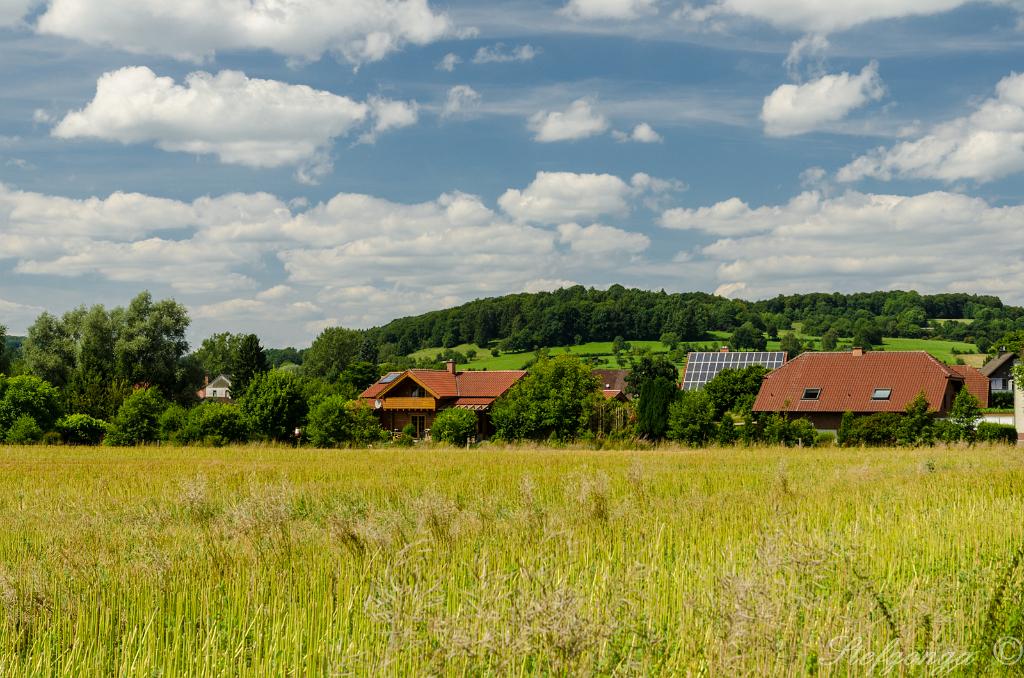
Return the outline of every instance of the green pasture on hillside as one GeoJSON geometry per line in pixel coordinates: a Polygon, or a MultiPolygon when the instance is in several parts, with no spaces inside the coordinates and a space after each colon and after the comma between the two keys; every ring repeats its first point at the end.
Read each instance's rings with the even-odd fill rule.
{"type": "MultiPolygon", "coordinates": [[[[986,358],[976,354],[977,349],[973,344],[927,339],[884,338],[881,349],[894,351],[921,350],[928,352],[942,362],[953,364],[959,357],[978,367],[986,358]]],[[[493,356],[491,350],[471,344],[464,344],[453,348],[463,354],[472,349],[478,353],[473,360],[459,367],[463,369],[478,370],[508,370],[521,369],[536,357],[533,351],[510,353],[500,352],[498,357],[493,356]]],[[[612,342],[589,342],[576,346],[549,347],[548,354],[555,355],[568,352],[579,356],[597,356],[601,360],[600,367],[619,368],[612,351],[612,342]]],[[[728,332],[714,331],[709,333],[713,338],[708,341],[689,343],[700,350],[716,350],[727,343],[730,337],[728,332]]],[[[652,353],[667,353],[667,348],[659,341],[627,341],[631,346],[648,348],[652,353]]],[[[414,359],[434,357],[446,349],[440,348],[426,348],[411,354],[414,359]]],[[[805,335],[797,332],[797,336],[804,342],[811,341],[820,349],[820,337],[805,335]]],[[[769,340],[766,349],[774,351],[780,350],[780,340],[769,340]]],[[[848,347],[850,338],[842,340],[848,347]]]]}
{"type": "Polygon", "coordinates": [[[0,676],[560,675],[1019,675],[1024,605],[1024,455],[1018,448],[605,450],[518,448],[317,451],[287,448],[85,448],[0,446],[0,676]]]}

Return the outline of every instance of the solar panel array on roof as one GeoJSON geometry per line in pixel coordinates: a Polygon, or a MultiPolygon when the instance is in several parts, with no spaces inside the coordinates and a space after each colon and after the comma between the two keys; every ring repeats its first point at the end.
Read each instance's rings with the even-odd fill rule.
{"type": "Polygon", "coordinates": [[[772,371],[786,363],[786,352],[717,352],[693,352],[689,354],[683,383],[683,390],[695,390],[701,388],[718,374],[722,370],[727,368],[740,369],[753,365],[761,365],[772,371]]]}
{"type": "Polygon", "coordinates": [[[389,372],[380,379],[378,383],[387,384],[393,382],[396,378],[402,374],[401,372],[389,372]]]}

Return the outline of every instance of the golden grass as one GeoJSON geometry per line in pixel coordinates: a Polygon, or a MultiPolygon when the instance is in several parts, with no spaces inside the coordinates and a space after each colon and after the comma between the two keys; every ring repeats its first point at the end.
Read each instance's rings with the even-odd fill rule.
{"type": "Polygon", "coordinates": [[[963,674],[1012,670],[992,660],[991,643],[1024,627],[1024,565],[1024,453],[1014,448],[897,450],[787,449],[664,450],[633,452],[531,449],[328,451],[249,447],[219,449],[0,447],[0,676],[12,675],[570,675],[855,675],[881,672],[877,652],[899,650],[903,662],[892,675],[936,675],[936,665],[907,669],[909,657],[972,653],[963,674]]]}

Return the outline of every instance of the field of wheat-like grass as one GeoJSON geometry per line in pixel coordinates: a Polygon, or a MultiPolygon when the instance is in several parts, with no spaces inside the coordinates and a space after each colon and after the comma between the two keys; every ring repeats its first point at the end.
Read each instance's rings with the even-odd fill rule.
{"type": "Polygon", "coordinates": [[[1011,654],[1024,629],[1024,452],[1011,448],[893,450],[777,449],[662,450],[630,452],[533,449],[319,451],[253,447],[215,449],[143,448],[0,447],[0,676],[245,675],[860,675],[894,669],[893,676],[1016,672],[1011,654]]]}

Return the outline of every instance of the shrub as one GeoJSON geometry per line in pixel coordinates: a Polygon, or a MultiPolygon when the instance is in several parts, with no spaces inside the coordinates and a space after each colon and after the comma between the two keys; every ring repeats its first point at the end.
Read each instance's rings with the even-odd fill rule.
{"type": "Polygon", "coordinates": [[[62,444],[62,440],[61,436],[58,432],[54,431],[48,431],[43,434],[41,439],[41,443],[45,445],[58,445],[62,444]]]}
{"type": "Polygon", "coordinates": [[[668,427],[668,437],[673,440],[681,442],[691,446],[701,446],[707,444],[716,433],[720,433],[715,426],[715,408],[711,399],[703,389],[694,391],[682,391],[671,404],[669,408],[668,427]]]}
{"type": "Polygon", "coordinates": [[[386,440],[388,436],[371,409],[361,401],[349,400],[342,396],[332,396],[318,403],[310,413],[306,433],[310,444],[319,447],[331,447],[349,443],[363,445],[386,440]]]}
{"type": "Polygon", "coordinates": [[[836,434],[829,432],[817,432],[814,443],[816,447],[830,447],[836,444],[837,439],[836,434]]]}
{"type": "Polygon", "coordinates": [[[412,439],[416,437],[416,427],[411,423],[404,425],[401,431],[402,436],[412,439]]]}
{"type": "Polygon", "coordinates": [[[476,435],[477,415],[470,410],[455,408],[450,408],[438,413],[431,430],[433,438],[439,441],[455,445],[465,445],[470,437],[476,435]]]}
{"type": "Polygon", "coordinates": [[[183,443],[202,443],[215,446],[244,442],[248,439],[249,429],[245,417],[235,404],[216,402],[204,402],[189,411],[185,424],[177,434],[177,440],[183,443]]]}
{"type": "Polygon", "coordinates": [[[138,389],[125,399],[111,425],[108,433],[104,440],[105,444],[117,446],[127,446],[156,441],[159,433],[159,417],[166,408],[166,403],[155,388],[138,389]]]}
{"type": "Polygon", "coordinates": [[[172,404],[161,414],[158,421],[159,435],[159,439],[163,441],[177,441],[180,431],[185,427],[188,417],[189,411],[180,405],[176,404],[172,404]]]}
{"type": "Polygon", "coordinates": [[[60,396],[58,390],[47,382],[34,376],[23,375],[7,379],[0,374],[0,435],[4,434],[23,415],[31,418],[43,430],[50,429],[60,414],[60,396]]]}
{"type": "Polygon", "coordinates": [[[780,414],[773,414],[764,419],[762,431],[762,441],[770,444],[791,446],[804,445],[813,445],[817,437],[817,432],[811,422],[804,418],[791,420],[780,414]]]}
{"type": "Polygon", "coordinates": [[[1018,438],[1016,427],[1012,425],[999,424],[990,422],[982,422],[978,424],[976,432],[976,440],[983,442],[1015,444],[1018,438]]]}
{"type": "Polygon", "coordinates": [[[34,418],[26,414],[18,417],[8,430],[5,438],[8,443],[17,444],[26,444],[38,442],[42,437],[44,433],[34,418]]]}
{"type": "Polygon", "coordinates": [[[56,422],[55,428],[65,443],[75,445],[96,445],[100,443],[107,432],[108,426],[104,421],[85,414],[78,413],[64,416],[56,422]]]}
{"type": "Polygon", "coordinates": [[[888,446],[895,445],[902,422],[901,415],[890,412],[884,412],[858,417],[852,415],[848,417],[844,415],[844,429],[841,429],[841,437],[840,444],[846,446],[888,446]]]}
{"type": "Polygon", "coordinates": [[[989,403],[989,407],[993,409],[1013,409],[1014,405],[1014,397],[1012,392],[998,392],[990,394],[989,403]]]}

